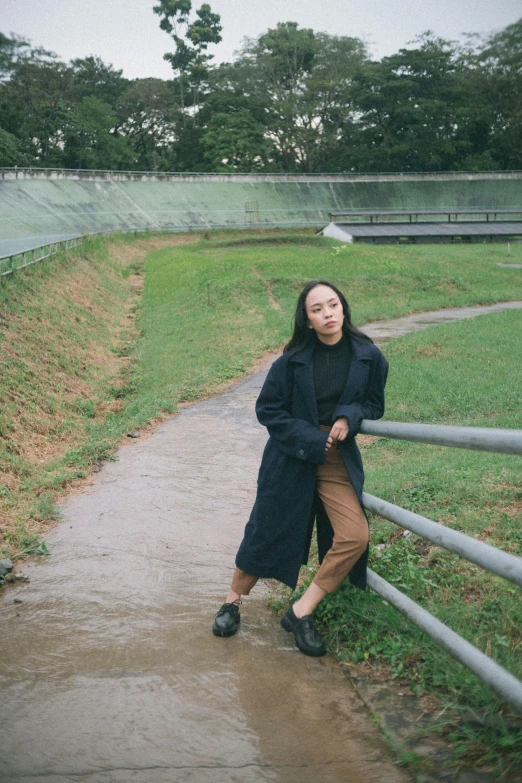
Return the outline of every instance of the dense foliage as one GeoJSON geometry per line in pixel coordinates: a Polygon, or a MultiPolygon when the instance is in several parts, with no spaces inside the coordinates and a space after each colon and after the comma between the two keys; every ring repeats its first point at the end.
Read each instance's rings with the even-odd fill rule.
{"type": "Polygon", "coordinates": [[[193,12],[191,0],[160,0],[153,10],[160,18],[160,26],[173,39],[174,51],[163,55],[173,67],[173,80],[151,78],[125,79],[121,72],[93,56],[63,64],[55,55],[19,37],[0,34],[0,166],[23,165],[53,167],[154,170],[297,172],[378,171],[505,170],[522,168],[522,20],[485,39],[468,36],[465,46],[424,32],[410,47],[379,61],[373,60],[359,38],[328,35],[285,22],[246,43],[232,62],[213,67],[207,47],[221,40],[220,18],[206,3],[193,12]]]}

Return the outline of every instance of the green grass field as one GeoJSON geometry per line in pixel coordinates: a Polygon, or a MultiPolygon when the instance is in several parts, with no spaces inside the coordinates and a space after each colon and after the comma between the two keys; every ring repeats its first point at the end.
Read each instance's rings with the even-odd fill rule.
{"type": "MultiPolygon", "coordinates": [[[[508,300],[516,297],[516,286],[520,284],[520,270],[497,267],[496,261],[506,257],[505,246],[459,246],[389,247],[346,246],[337,254],[333,248],[335,244],[325,238],[299,234],[247,235],[236,232],[223,232],[196,244],[158,250],[147,256],[142,317],[143,338],[140,347],[141,372],[139,404],[151,410],[162,404],[173,409],[177,401],[197,398],[227,380],[244,372],[263,351],[277,349],[288,339],[297,294],[309,279],[324,278],[338,284],[346,293],[351,303],[354,322],[359,325],[369,321],[425,310],[508,300]]],[[[522,258],[521,247],[514,248],[522,258]]]]}
{"type": "MultiPolygon", "coordinates": [[[[0,523],[4,533],[3,553],[18,557],[35,550],[53,515],[53,502],[73,480],[87,476],[94,466],[112,455],[123,434],[176,410],[179,403],[214,393],[245,373],[268,351],[279,350],[289,337],[297,293],[312,278],[330,279],[348,295],[355,324],[419,311],[522,299],[521,270],[498,267],[497,261],[522,262],[522,245],[514,245],[508,258],[506,245],[344,246],[310,233],[226,231],[199,237],[117,237],[85,245],[80,254],[53,261],[5,281],[0,288],[0,346],[4,360],[0,377],[0,399],[5,400],[0,418],[0,523]]],[[[391,367],[387,392],[387,419],[522,428],[522,311],[511,311],[438,327],[385,344],[391,367]]],[[[417,692],[435,694],[445,712],[436,726],[454,741],[455,754],[497,765],[499,771],[520,762],[521,731],[501,722],[494,731],[460,726],[459,711],[472,709],[481,714],[510,713],[490,691],[375,595],[345,588],[325,601],[318,612],[330,649],[342,659],[370,669],[386,669],[417,692]]],[[[522,495],[520,485],[520,458],[454,450],[378,438],[363,446],[368,491],[521,555],[522,495]]],[[[522,620],[519,590],[413,536],[405,537],[393,524],[375,519],[371,521],[374,569],[519,676],[522,620]]],[[[284,590],[273,602],[280,608],[290,600],[284,590]]]]}

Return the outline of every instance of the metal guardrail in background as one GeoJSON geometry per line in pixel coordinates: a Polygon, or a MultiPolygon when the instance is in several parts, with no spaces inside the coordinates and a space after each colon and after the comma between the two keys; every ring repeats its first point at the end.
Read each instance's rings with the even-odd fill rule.
{"type": "Polygon", "coordinates": [[[31,266],[37,263],[45,260],[56,254],[81,245],[88,239],[97,236],[108,235],[116,233],[145,233],[155,229],[147,228],[129,229],[122,230],[116,229],[111,229],[99,232],[94,232],[80,235],[29,248],[10,254],[0,255],[0,278],[31,266]]]}
{"type": "Polygon", "coordinates": [[[457,179],[464,179],[504,175],[522,177],[522,171],[518,170],[484,171],[401,171],[368,172],[356,171],[332,172],[205,172],[177,171],[104,170],[74,169],[43,167],[12,167],[0,167],[0,179],[23,177],[29,175],[88,176],[99,176],[107,179],[118,178],[122,176],[182,179],[186,177],[193,178],[223,178],[244,179],[248,178],[285,180],[286,179],[315,179],[320,177],[332,179],[341,179],[367,177],[384,177],[406,178],[411,176],[422,177],[453,177],[457,179]]]}
{"type": "Polygon", "coordinates": [[[334,223],[340,222],[342,224],[347,222],[365,225],[380,225],[392,222],[397,225],[428,224],[445,222],[453,224],[472,223],[490,223],[519,222],[522,218],[522,209],[517,208],[489,206],[480,208],[472,207],[467,209],[458,207],[446,208],[395,209],[391,208],[373,209],[357,209],[353,208],[333,211],[328,213],[329,220],[334,223]]]}
{"type": "Polygon", "coordinates": [[[70,248],[79,246],[85,240],[86,236],[80,236],[30,248],[16,253],[0,256],[0,277],[3,277],[47,259],[59,252],[65,251],[70,248]]]}
{"type": "MultiPolygon", "coordinates": [[[[378,594],[396,608],[448,652],[472,671],[518,712],[522,714],[522,682],[372,570],[368,568],[368,585],[378,594]]],[[[427,518],[407,510],[367,493],[363,493],[363,504],[366,509],[460,556],[505,579],[522,586],[522,558],[493,547],[427,518]]],[[[522,430],[495,429],[363,420],[360,429],[362,434],[462,448],[512,454],[522,456],[522,430]]]]}

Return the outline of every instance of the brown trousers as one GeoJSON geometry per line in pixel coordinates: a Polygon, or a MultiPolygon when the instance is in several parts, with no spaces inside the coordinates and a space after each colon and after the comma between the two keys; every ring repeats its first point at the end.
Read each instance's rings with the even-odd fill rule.
{"type": "MultiPolygon", "coordinates": [[[[326,554],[314,578],[314,583],[328,593],[335,591],[367,547],[369,536],[368,523],[346,469],[339,449],[335,443],[327,453],[325,463],[318,466],[316,489],[331,523],[334,533],[332,546],[326,554]]],[[[247,596],[259,578],[236,568],[232,580],[231,591],[247,596]]],[[[330,427],[320,427],[329,431],[330,427]]]]}

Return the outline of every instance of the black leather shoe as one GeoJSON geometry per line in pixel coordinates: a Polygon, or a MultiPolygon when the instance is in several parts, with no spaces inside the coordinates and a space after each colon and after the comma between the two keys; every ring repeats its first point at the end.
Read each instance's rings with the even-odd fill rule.
{"type": "Polygon", "coordinates": [[[301,618],[297,618],[291,606],[281,620],[281,626],[288,632],[293,632],[296,645],[304,654],[315,657],[323,656],[327,653],[322,640],[315,628],[312,615],[307,615],[301,618]]]}
{"type": "Polygon", "coordinates": [[[228,637],[234,635],[238,628],[240,621],[240,614],[238,605],[233,603],[224,603],[217,613],[212,628],[213,634],[222,637],[228,637]]]}

